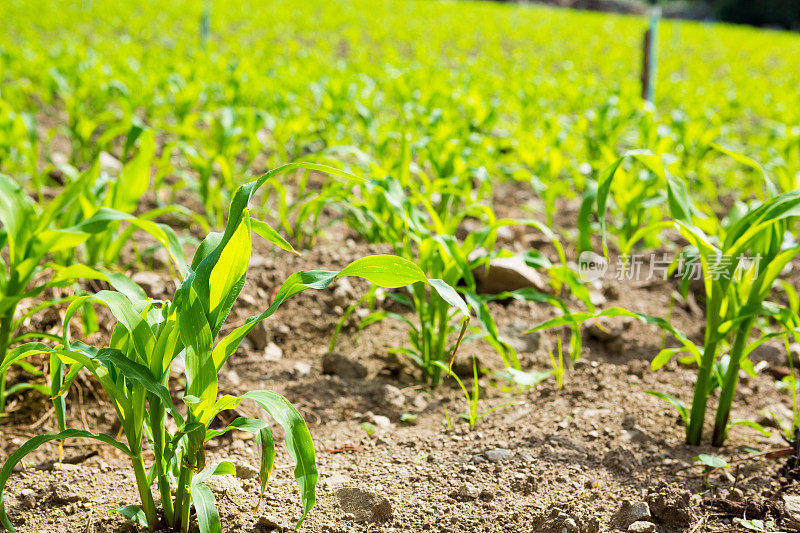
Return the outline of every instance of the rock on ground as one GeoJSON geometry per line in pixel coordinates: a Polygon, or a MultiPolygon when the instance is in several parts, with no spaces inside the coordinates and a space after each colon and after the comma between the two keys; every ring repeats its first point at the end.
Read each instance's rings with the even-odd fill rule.
{"type": "Polygon", "coordinates": [[[655,489],[651,489],[646,497],[646,501],[652,514],[658,521],[666,526],[673,528],[679,528],[689,526],[692,522],[692,499],[691,494],[688,490],[675,486],[662,484],[655,489]]]}
{"type": "Polygon", "coordinates": [[[343,378],[362,379],[367,376],[367,370],[365,366],[357,361],[352,360],[336,352],[329,352],[324,355],[322,362],[322,369],[324,374],[335,375],[343,378]]]}
{"type": "Polygon", "coordinates": [[[477,488],[473,483],[467,481],[463,483],[455,490],[451,492],[449,496],[455,500],[464,501],[470,501],[479,498],[480,492],[477,488]]]}
{"type": "Polygon", "coordinates": [[[340,505],[345,513],[353,516],[354,521],[359,522],[385,522],[391,520],[393,512],[391,505],[386,497],[357,487],[345,487],[338,489],[335,493],[340,505]]]}
{"type": "Polygon", "coordinates": [[[645,502],[639,501],[623,500],[621,507],[615,514],[612,519],[612,524],[622,529],[626,529],[635,522],[648,520],[651,516],[648,504],[645,502]]]}
{"type": "Polygon", "coordinates": [[[478,267],[473,273],[477,283],[479,292],[487,294],[494,294],[526,288],[533,288],[539,291],[545,291],[546,284],[541,274],[536,270],[526,264],[522,257],[518,256],[491,259],[488,270],[485,266],[478,267]]]}
{"type": "Polygon", "coordinates": [[[632,524],[627,529],[628,533],[656,533],[657,529],[656,525],[654,523],[645,521],[637,521],[632,524]]]}

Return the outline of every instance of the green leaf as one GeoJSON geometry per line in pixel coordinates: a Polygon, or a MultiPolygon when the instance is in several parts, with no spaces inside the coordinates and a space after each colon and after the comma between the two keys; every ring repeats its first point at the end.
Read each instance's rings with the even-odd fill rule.
{"type": "Polygon", "coordinates": [[[257,434],[257,438],[260,454],[260,460],[259,479],[260,485],[259,502],[255,509],[257,509],[263,497],[272,471],[274,466],[275,454],[275,448],[272,433],[268,426],[264,426],[257,434]]]}
{"type": "Polygon", "coordinates": [[[452,305],[459,303],[458,308],[468,321],[469,314],[465,304],[455,291],[440,280],[428,280],[420,268],[411,261],[390,255],[375,255],[356,260],[340,272],[328,271],[300,271],[289,276],[278,291],[271,305],[261,314],[247,319],[244,324],[234,330],[218,342],[213,351],[214,363],[218,371],[249,331],[253,329],[260,321],[272,315],[281,304],[293,296],[307,289],[325,289],[336,279],[345,275],[362,277],[373,283],[381,286],[398,287],[417,282],[429,283],[452,305]]]}
{"type": "Polygon", "coordinates": [[[250,219],[251,229],[264,239],[284,250],[299,256],[301,254],[294,249],[281,235],[265,222],[252,218],[250,219]]]}
{"type": "Polygon", "coordinates": [[[754,421],[749,420],[737,419],[738,420],[733,420],[728,423],[728,427],[734,427],[732,426],[742,425],[753,429],[760,433],[764,436],[769,437],[771,434],[771,432],[760,424],[754,421]]]}
{"type": "Polygon", "coordinates": [[[259,431],[267,425],[266,422],[255,419],[243,417],[238,417],[226,427],[222,429],[213,429],[206,432],[206,442],[213,438],[220,436],[232,430],[239,430],[254,434],[258,434],[259,431]]]}
{"type": "Polygon", "coordinates": [[[679,400],[673,396],[663,392],[655,391],[643,391],[647,394],[654,396],[667,402],[675,408],[683,420],[685,425],[688,426],[689,422],[689,412],[686,406],[679,400]]]}
{"type": "Polygon", "coordinates": [[[129,505],[122,508],[108,510],[108,514],[112,514],[116,513],[120,514],[129,520],[138,525],[145,528],[148,526],[146,516],[143,510],[138,505],[129,505]]]}
{"type": "Polygon", "coordinates": [[[666,348],[661,350],[651,362],[651,369],[655,371],[661,368],[667,364],[675,355],[683,351],[683,348],[666,348]]]}
{"type": "Polygon", "coordinates": [[[191,492],[192,502],[195,509],[200,533],[221,533],[221,523],[214,496],[210,489],[200,481],[199,483],[193,483],[191,492]]]}
{"type": "Polygon", "coordinates": [[[714,454],[700,454],[694,458],[695,461],[709,468],[726,468],[729,466],[727,462],[718,456],[714,454]]]}
{"type": "Polygon", "coordinates": [[[311,435],[301,415],[285,398],[271,391],[253,391],[245,394],[241,398],[253,400],[263,408],[284,428],[286,445],[289,453],[296,464],[294,474],[301,491],[304,511],[295,529],[299,528],[308,513],[313,507],[316,501],[315,491],[318,475],[315,459],[315,453],[311,435]]]}

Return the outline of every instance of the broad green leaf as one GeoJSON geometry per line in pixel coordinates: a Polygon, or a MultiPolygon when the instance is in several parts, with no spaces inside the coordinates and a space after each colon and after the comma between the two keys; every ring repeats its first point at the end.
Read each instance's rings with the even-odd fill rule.
{"type": "Polygon", "coordinates": [[[191,491],[192,503],[196,512],[197,521],[200,533],[221,533],[221,526],[219,514],[216,505],[216,501],[212,492],[204,483],[201,482],[197,483],[193,483],[191,491]]]}
{"type": "Polygon", "coordinates": [[[146,528],[148,525],[144,511],[137,505],[129,505],[122,508],[109,510],[108,514],[118,513],[139,526],[146,528]]]}
{"type": "Polygon", "coordinates": [[[314,448],[310,433],[301,415],[285,398],[271,391],[253,391],[245,394],[241,398],[253,400],[263,408],[284,428],[286,445],[289,453],[296,464],[294,474],[300,488],[304,511],[295,528],[299,528],[308,513],[316,503],[315,489],[318,478],[314,448]]]}

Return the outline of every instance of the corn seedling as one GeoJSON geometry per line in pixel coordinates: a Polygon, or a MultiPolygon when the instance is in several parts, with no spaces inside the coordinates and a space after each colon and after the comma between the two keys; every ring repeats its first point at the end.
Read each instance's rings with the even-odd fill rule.
{"type": "MultiPolygon", "coordinates": [[[[115,407],[127,444],[120,442],[108,435],[63,427],[63,416],[59,433],[33,437],[10,455],[0,471],[0,487],[4,486],[15,465],[27,454],[48,441],[79,437],[97,440],[115,447],[129,458],[135,474],[141,505],[118,509],[120,513],[154,532],[161,527],[151,489],[154,482],[161,497],[164,526],[189,532],[192,507],[201,533],[218,532],[222,529],[214,498],[204,482],[209,476],[234,473],[236,468],[228,462],[207,466],[204,449],[208,440],[235,429],[256,434],[261,453],[260,491],[263,496],[275,456],[272,434],[264,421],[239,417],[224,429],[210,429],[219,412],[235,408],[243,399],[257,403],[284,428],[286,447],[295,464],[295,477],[300,487],[303,510],[298,527],[315,503],[316,468],[314,449],[308,428],[297,410],[285,398],[266,390],[248,392],[240,397],[218,396],[218,373],[250,330],[274,313],[283,302],[308,288],[323,289],[341,276],[358,276],[382,287],[399,287],[414,283],[425,283],[467,316],[466,306],[454,290],[439,280],[428,280],[417,265],[395,256],[370,256],[355,261],[340,271],[303,271],[293,274],[283,284],[269,307],[215,342],[245,282],[251,251],[251,231],[286,251],[293,248],[267,224],[250,217],[248,204],[256,190],[275,175],[298,168],[299,163],[282,166],[237,189],[231,204],[224,234],[210,233],[198,247],[191,265],[181,264],[180,273],[183,280],[171,301],[136,299],[119,292],[105,291],[77,298],[69,305],[64,320],[61,344],[53,348],[41,343],[27,343],[12,350],[2,369],[35,354],[44,353],[60,363],[53,381],[54,397],[60,402],[82,367],[94,374],[115,407]],[[106,305],[117,320],[108,346],[99,349],[69,338],[69,320],[86,304],[106,305]],[[177,411],[167,386],[173,361],[179,356],[184,357],[186,386],[182,400],[189,411],[185,418],[177,411]],[[148,473],[143,456],[145,438],[154,454],[154,463],[148,473]],[[178,430],[172,433],[166,429],[165,417],[172,417],[178,430]]],[[[310,168],[348,179],[356,178],[330,167],[306,164],[310,168]]],[[[0,521],[10,532],[15,530],[5,512],[0,491],[0,521]]]]}
{"type": "MultiPolygon", "coordinates": [[[[20,316],[15,315],[21,301],[35,298],[49,288],[67,286],[78,278],[103,280],[131,295],[141,295],[141,290],[121,275],[99,270],[80,264],[65,266],[46,262],[48,255],[73,250],[94,236],[106,232],[111,224],[127,221],[133,226],[144,229],[169,250],[176,262],[184,260],[175,235],[168,227],[145,221],[105,207],[70,226],[58,225],[58,217],[79,199],[80,186],[69,186],[45,206],[39,205],[30,199],[20,186],[8,177],[0,175],[0,249],[8,252],[0,260],[0,361],[0,413],[2,413],[9,396],[26,389],[34,388],[47,394],[49,389],[42,384],[20,383],[7,388],[7,376],[10,346],[32,337],[49,338],[47,334],[18,334],[19,328],[27,318],[47,308],[69,302],[72,298],[48,300],[37,305],[20,316]]],[[[24,361],[22,367],[35,375],[42,375],[40,371],[24,361]]]]}
{"type": "MultiPolygon", "coordinates": [[[[687,414],[687,443],[700,444],[709,395],[718,384],[721,388],[712,441],[717,447],[724,442],[729,425],[729,416],[740,368],[750,363],[747,359],[749,340],[758,316],[770,313],[771,307],[765,303],[778,276],[786,265],[800,253],[800,246],[791,236],[796,217],[800,216],[800,190],[774,196],[725,221],[708,221],[709,215],[699,217],[700,211],[691,203],[685,183],[671,176],[657,155],[635,153],[620,158],[607,169],[598,187],[597,203],[601,226],[605,225],[606,202],[616,170],[627,156],[643,163],[666,183],[669,209],[674,225],[688,242],[701,270],[707,300],[705,337],[702,351],[684,342],[698,363],[698,373],[691,409],[687,414]],[[720,345],[729,344],[729,353],[718,359],[720,345]],[[710,235],[702,230],[703,226],[717,229],[718,235],[710,235]]],[[[654,368],[662,366],[680,349],[662,350],[652,363],[654,368]]],[[[757,166],[744,157],[737,155],[735,160],[757,166]]],[[[684,269],[684,278],[690,274],[690,269],[684,269]]]]}
{"type": "MultiPolygon", "coordinates": [[[[518,405],[518,402],[506,402],[498,405],[483,412],[479,411],[480,388],[479,381],[479,371],[477,367],[476,358],[472,357],[472,365],[473,379],[471,392],[462,380],[456,373],[452,371],[451,366],[447,365],[440,361],[435,361],[434,364],[446,375],[454,379],[459,386],[464,396],[467,406],[467,411],[464,413],[459,413],[459,417],[468,422],[470,429],[473,429],[480,420],[484,417],[499,409],[512,405],[518,405]]],[[[447,422],[447,427],[450,428],[449,413],[446,412],[447,422]]]]}

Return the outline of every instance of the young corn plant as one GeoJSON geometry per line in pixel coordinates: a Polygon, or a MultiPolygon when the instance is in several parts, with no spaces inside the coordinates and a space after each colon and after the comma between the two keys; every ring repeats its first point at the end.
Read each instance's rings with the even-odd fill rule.
{"type": "MultiPolygon", "coordinates": [[[[142,196],[150,189],[152,165],[156,147],[154,130],[133,126],[126,137],[122,155],[124,163],[117,178],[102,172],[99,158],[85,171],[79,175],[67,186],[73,190],[79,190],[77,199],[59,215],[59,219],[67,223],[77,223],[97,213],[99,209],[112,209],[121,213],[132,214],[136,211],[142,196]],[[138,139],[138,151],[132,157],[128,157],[138,139]]],[[[137,244],[132,237],[138,228],[135,224],[122,225],[122,221],[112,221],[104,232],[91,235],[83,245],[82,263],[92,266],[118,264],[124,247],[128,243],[137,244]]],[[[139,221],[152,221],[164,215],[175,215],[192,221],[207,232],[209,224],[204,219],[181,205],[168,205],[136,214],[139,221]]],[[[76,261],[76,257],[68,257],[69,261],[76,261]]]]}
{"type": "MultiPolygon", "coordinates": [[[[250,330],[274,313],[287,299],[307,289],[323,289],[342,276],[359,276],[378,286],[392,288],[424,282],[467,316],[466,306],[455,291],[440,280],[426,278],[420,267],[400,257],[381,255],[358,259],[340,271],[301,271],[290,276],[279,289],[269,307],[219,339],[219,333],[244,284],[250,260],[252,231],[286,251],[293,251],[290,245],[266,223],[250,217],[248,204],[257,189],[274,175],[300,167],[296,164],[282,166],[237,189],[231,204],[224,234],[210,233],[197,249],[191,265],[181,265],[182,282],[171,301],[133,299],[119,292],[107,291],[80,297],[71,303],[64,318],[62,342],[53,349],[41,343],[29,343],[13,349],[7,365],[44,352],[59,362],[61,372],[53,377],[53,396],[61,400],[82,367],[94,374],[114,405],[128,444],[104,434],[62,427],[59,433],[33,437],[12,454],[0,470],[0,521],[11,533],[15,530],[5,511],[1,491],[18,461],[45,442],[76,437],[95,439],[120,449],[131,461],[140,498],[140,506],[128,506],[117,511],[154,532],[163,526],[189,532],[193,507],[200,533],[220,533],[221,525],[214,498],[204,481],[211,475],[235,473],[235,468],[229,461],[207,466],[204,446],[211,439],[235,429],[256,434],[261,453],[260,492],[263,496],[276,454],[271,432],[265,421],[239,417],[224,429],[214,430],[210,427],[220,412],[235,408],[242,400],[254,401],[284,428],[286,448],[296,464],[294,474],[300,487],[303,510],[298,527],[315,503],[315,487],[318,478],[311,435],[300,413],[283,397],[269,390],[251,391],[239,397],[218,394],[218,373],[250,330]],[[69,321],[86,303],[106,305],[117,320],[108,346],[99,349],[69,338],[69,321]],[[186,386],[183,399],[188,414],[184,418],[175,407],[168,386],[173,361],[180,356],[184,357],[186,386]],[[155,461],[149,469],[145,467],[143,453],[145,438],[153,452],[155,461]],[[154,482],[161,498],[163,521],[159,519],[151,488],[154,482]],[[171,433],[165,424],[166,417],[172,418],[177,429],[171,433]]],[[[350,179],[355,177],[322,165],[304,166],[350,179]]]]}
{"type": "Polygon", "coordinates": [[[451,365],[447,365],[440,361],[435,361],[434,364],[439,367],[444,374],[454,379],[459,386],[464,396],[467,406],[467,412],[457,415],[469,424],[469,428],[473,429],[481,419],[495,411],[511,405],[519,405],[519,402],[505,402],[480,413],[479,406],[480,393],[479,374],[476,359],[472,357],[472,367],[473,379],[471,392],[460,377],[451,369],[451,365]]]}
{"type": "MultiPolygon", "coordinates": [[[[710,214],[704,214],[691,202],[685,183],[670,175],[659,156],[636,151],[620,158],[605,171],[598,186],[597,206],[605,244],[605,220],[607,198],[617,169],[626,157],[632,157],[644,164],[666,184],[669,211],[674,226],[689,244],[690,255],[696,257],[699,271],[703,278],[706,297],[706,322],[703,346],[699,349],[669,326],[670,330],[683,344],[683,349],[664,349],[653,360],[654,369],[662,366],[677,353],[687,349],[699,365],[691,408],[687,409],[677,399],[658,394],[679,409],[686,422],[687,443],[697,445],[701,440],[709,397],[716,387],[721,387],[712,439],[714,446],[723,445],[729,427],[734,424],[755,425],[749,422],[729,420],[740,369],[749,367],[750,338],[758,317],[774,313],[774,305],[766,301],[779,275],[786,265],[800,253],[800,244],[792,237],[800,211],[800,191],[790,191],[756,203],[726,220],[714,220],[710,214]],[[708,234],[701,227],[715,228],[717,234],[708,234]]],[[[736,153],[735,160],[757,167],[755,163],[736,153]]],[[[644,319],[667,328],[668,322],[650,317],[644,319]]],[[[684,278],[692,274],[692,269],[683,269],[684,278]]],[[[619,311],[606,310],[606,317],[619,311]]],[[[768,190],[773,188],[765,177],[768,190]]]]}
{"type": "MultiPolygon", "coordinates": [[[[9,177],[0,174],[0,249],[4,252],[0,260],[0,362],[0,414],[4,411],[8,397],[23,390],[34,388],[48,394],[45,385],[30,383],[18,383],[8,388],[7,373],[10,347],[31,337],[48,338],[47,334],[37,333],[18,334],[20,327],[27,318],[47,308],[69,302],[73,297],[48,300],[25,311],[21,316],[16,316],[19,303],[36,297],[49,288],[67,286],[79,278],[103,280],[133,296],[142,292],[123,276],[77,264],[66,266],[47,262],[48,255],[72,251],[92,237],[108,230],[110,224],[125,221],[148,232],[167,248],[176,262],[184,261],[176,236],[168,227],[148,221],[143,221],[111,209],[104,208],[70,226],[59,225],[59,216],[79,199],[79,186],[68,186],[46,205],[38,205],[9,177]]],[[[23,361],[22,368],[35,375],[41,375],[41,371],[23,361]]]]}
{"type": "MultiPolygon", "coordinates": [[[[519,370],[520,364],[515,350],[500,334],[488,307],[488,302],[499,297],[546,302],[567,309],[558,297],[527,289],[496,295],[479,294],[474,272],[488,267],[492,259],[510,254],[496,249],[497,228],[512,225],[528,225],[544,233],[558,253],[560,265],[546,264],[556,294],[565,285],[581,296],[593,311],[587,292],[566,266],[566,255],[557,237],[546,225],[534,220],[497,219],[488,201],[491,195],[491,182],[484,170],[446,178],[429,178],[420,172],[417,181],[408,170],[410,154],[408,143],[404,141],[401,146],[403,163],[396,168],[397,176],[369,182],[361,187],[360,199],[344,205],[348,223],[371,242],[389,242],[398,255],[417,262],[429,277],[442,279],[451,286],[457,286],[480,325],[469,338],[485,340],[500,355],[505,367],[519,370]],[[469,218],[479,221],[481,227],[461,239],[454,237],[460,225],[469,218]],[[479,180],[479,186],[473,186],[473,180],[479,180]]],[[[397,313],[382,311],[373,312],[362,321],[362,327],[387,318],[403,321],[409,328],[409,347],[393,350],[408,358],[422,370],[424,380],[436,387],[441,381],[441,366],[435,362],[446,362],[451,349],[447,341],[456,331],[452,307],[422,286],[413,286],[407,294],[399,292],[390,293],[388,297],[412,310],[418,320],[411,320],[397,313]]],[[[457,346],[464,334],[463,330],[456,341],[457,346]]],[[[578,343],[579,336],[573,336],[573,342],[578,343]]]]}

